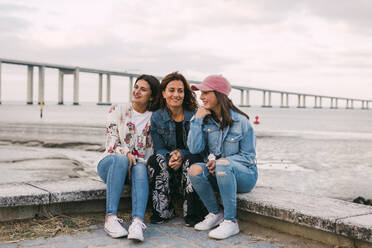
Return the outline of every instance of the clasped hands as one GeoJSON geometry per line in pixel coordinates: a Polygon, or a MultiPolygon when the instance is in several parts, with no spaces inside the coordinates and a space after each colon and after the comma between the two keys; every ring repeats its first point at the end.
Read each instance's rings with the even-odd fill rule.
{"type": "Polygon", "coordinates": [[[174,170],[175,171],[176,171],[181,167],[182,163],[182,157],[181,153],[177,150],[173,150],[169,155],[170,155],[169,163],[168,161],[168,166],[174,170]]]}

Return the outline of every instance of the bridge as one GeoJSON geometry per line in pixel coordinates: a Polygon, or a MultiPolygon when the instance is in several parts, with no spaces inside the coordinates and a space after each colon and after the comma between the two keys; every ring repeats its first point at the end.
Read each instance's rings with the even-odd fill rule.
{"type": "MultiPolygon", "coordinates": [[[[139,77],[140,74],[129,73],[125,72],[102,70],[83,67],[70,66],[53,64],[0,58],[0,105],[1,103],[1,86],[2,82],[1,75],[1,70],[2,64],[11,64],[27,67],[27,87],[26,104],[33,104],[33,90],[34,68],[37,68],[38,76],[38,103],[44,102],[45,74],[45,68],[58,69],[58,104],[64,104],[64,75],[69,74],[73,74],[73,105],[79,105],[79,76],[81,72],[88,73],[93,73],[98,75],[98,94],[97,105],[107,105],[111,104],[111,76],[120,76],[129,78],[129,100],[133,85],[133,79],[139,77]],[[106,80],[106,98],[104,103],[102,94],[104,75],[106,80]]],[[[262,93],[262,107],[272,107],[271,99],[273,94],[280,94],[280,103],[279,107],[284,108],[289,108],[289,97],[293,96],[297,98],[297,108],[304,108],[308,107],[306,104],[307,99],[313,98],[313,108],[323,108],[323,99],[329,100],[331,109],[338,109],[342,102],[346,109],[354,109],[354,103],[360,103],[361,109],[369,109],[369,105],[372,100],[341,97],[318,95],[295,92],[283,91],[232,85],[233,89],[240,91],[240,106],[245,107],[250,107],[250,92],[256,91],[262,93]]],[[[195,84],[202,83],[199,81],[192,81],[191,79],[190,83],[195,84]]]]}

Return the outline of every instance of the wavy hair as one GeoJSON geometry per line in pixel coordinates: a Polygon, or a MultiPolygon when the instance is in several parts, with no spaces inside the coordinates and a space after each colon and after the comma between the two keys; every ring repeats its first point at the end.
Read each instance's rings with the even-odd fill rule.
{"type": "MultiPolygon", "coordinates": [[[[183,109],[187,110],[192,111],[198,108],[198,104],[196,99],[196,95],[191,89],[190,85],[183,75],[177,72],[172,72],[164,77],[160,85],[160,95],[165,90],[168,84],[172,81],[178,80],[182,82],[184,87],[184,97],[182,105],[183,109]]],[[[160,100],[160,108],[163,109],[167,107],[166,101],[163,97],[160,100]]]]}

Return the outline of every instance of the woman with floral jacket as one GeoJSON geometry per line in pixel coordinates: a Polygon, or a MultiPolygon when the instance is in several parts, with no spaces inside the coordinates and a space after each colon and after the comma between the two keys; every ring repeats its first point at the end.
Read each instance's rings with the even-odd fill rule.
{"type": "Polygon", "coordinates": [[[153,152],[152,140],[150,133],[150,119],[153,111],[157,110],[159,106],[159,82],[154,76],[146,75],[142,75],[136,80],[132,94],[132,100],[130,104],[114,106],[110,109],[106,125],[106,150],[99,160],[97,167],[98,174],[107,185],[106,198],[106,215],[104,229],[111,237],[116,238],[128,235],[128,239],[144,241],[143,231],[146,227],[143,221],[147,203],[148,194],[147,160],[153,152]],[[131,178],[132,188],[132,223],[129,228],[129,234],[121,224],[123,221],[117,217],[118,205],[127,174],[131,178]]]}

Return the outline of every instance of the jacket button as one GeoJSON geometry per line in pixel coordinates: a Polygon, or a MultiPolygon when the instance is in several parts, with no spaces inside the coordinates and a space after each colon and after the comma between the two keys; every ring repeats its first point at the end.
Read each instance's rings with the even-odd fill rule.
{"type": "Polygon", "coordinates": [[[208,128],[207,131],[210,132],[210,128],[208,128]]]}
{"type": "Polygon", "coordinates": [[[234,139],[235,138],[231,138],[232,142],[234,139]]]}

